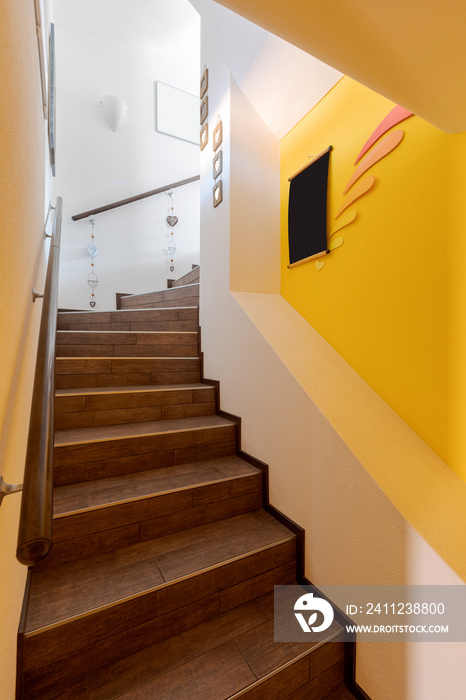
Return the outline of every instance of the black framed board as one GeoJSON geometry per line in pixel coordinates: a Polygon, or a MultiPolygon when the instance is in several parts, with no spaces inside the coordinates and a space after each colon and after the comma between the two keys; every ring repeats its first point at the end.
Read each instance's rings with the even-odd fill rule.
{"type": "Polygon", "coordinates": [[[288,216],[288,227],[290,268],[316,258],[327,255],[327,193],[328,173],[331,145],[292,177],[290,181],[288,216]]]}

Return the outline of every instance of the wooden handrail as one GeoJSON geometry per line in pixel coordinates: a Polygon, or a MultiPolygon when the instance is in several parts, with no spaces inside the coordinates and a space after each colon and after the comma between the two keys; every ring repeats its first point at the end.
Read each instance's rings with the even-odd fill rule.
{"type": "Polygon", "coordinates": [[[62,199],[58,196],[57,201],[45,283],[32,399],[21,508],[16,557],[21,563],[30,566],[46,557],[52,546],[53,433],[54,385],[55,350],[57,321],[59,263],[62,214],[62,199]]]}
{"type": "Polygon", "coordinates": [[[122,200],[78,214],[71,217],[74,222],[88,217],[97,214],[141,200],[170,190],[171,189],[177,188],[195,181],[200,180],[200,174],[180,181],[175,182],[159,188],[122,200]]]}

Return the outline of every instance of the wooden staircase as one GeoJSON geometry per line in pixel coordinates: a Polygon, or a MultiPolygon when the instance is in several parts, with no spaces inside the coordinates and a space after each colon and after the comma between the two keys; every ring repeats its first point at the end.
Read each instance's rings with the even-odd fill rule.
{"type": "Polygon", "coordinates": [[[57,342],[54,479],[54,545],[49,557],[30,571],[19,637],[18,699],[155,700],[221,700],[243,698],[250,700],[342,700],[353,697],[343,686],[344,647],[341,627],[335,622],[323,636],[306,644],[273,642],[273,586],[296,582],[296,534],[265,510],[263,466],[240,451],[238,421],[218,411],[217,387],[202,382],[197,306],[173,306],[182,284],[163,291],[164,298],[137,309],[103,312],[60,312],[57,342]]]}
{"type": "Polygon", "coordinates": [[[199,266],[193,266],[193,269],[185,275],[177,280],[168,280],[168,289],[145,294],[131,295],[117,295],[119,298],[119,305],[121,309],[144,308],[152,308],[156,306],[160,308],[170,307],[199,306],[199,293],[200,271],[199,266]]]}

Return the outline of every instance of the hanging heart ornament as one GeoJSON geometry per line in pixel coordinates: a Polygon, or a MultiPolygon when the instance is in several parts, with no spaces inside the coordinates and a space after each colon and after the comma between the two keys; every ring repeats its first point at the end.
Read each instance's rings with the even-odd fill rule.
{"type": "Polygon", "coordinates": [[[169,225],[169,226],[174,227],[178,222],[178,217],[169,215],[166,220],[169,225]]]}
{"type": "Polygon", "coordinates": [[[92,308],[94,308],[96,306],[96,302],[94,301],[90,301],[89,303],[92,308]]]}

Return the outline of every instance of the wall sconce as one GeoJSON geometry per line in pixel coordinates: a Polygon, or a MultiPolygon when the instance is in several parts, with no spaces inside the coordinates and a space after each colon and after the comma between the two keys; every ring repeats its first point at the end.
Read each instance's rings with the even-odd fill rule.
{"type": "Polygon", "coordinates": [[[121,98],[113,95],[105,95],[100,102],[102,107],[104,116],[110,128],[115,132],[122,128],[126,121],[129,111],[127,105],[121,98]]]}

